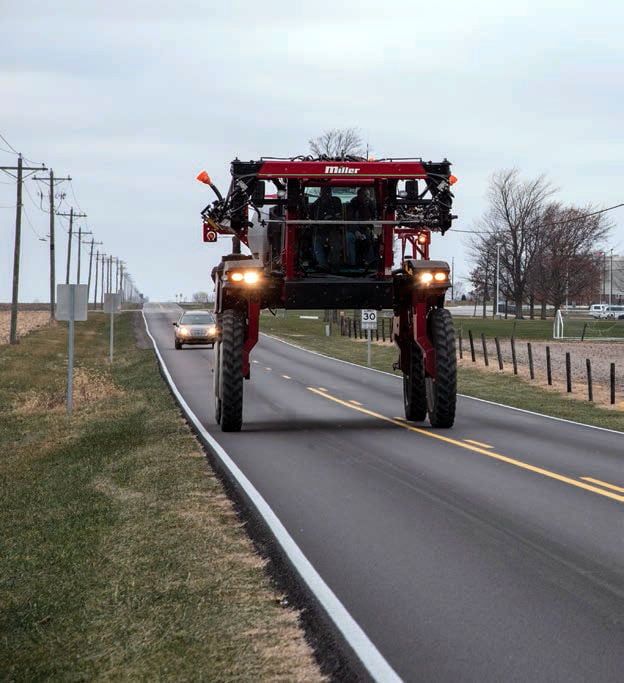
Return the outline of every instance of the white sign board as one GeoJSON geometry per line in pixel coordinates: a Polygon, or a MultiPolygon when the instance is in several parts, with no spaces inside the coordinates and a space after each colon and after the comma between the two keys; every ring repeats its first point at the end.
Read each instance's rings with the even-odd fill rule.
{"type": "Polygon", "coordinates": [[[88,299],[88,285],[64,284],[57,284],[57,300],[55,318],[60,321],[69,321],[71,317],[75,321],[87,321],[88,299]],[[73,316],[71,316],[72,303],[73,301],[73,316]]]}
{"type": "Polygon", "coordinates": [[[121,307],[121,293],[106,293],[104,296],[104,313],[114,313],[119,311],[121,307]]]}
{"type": "Polygon", "coordinates": [[[371,329],[377,329],[377,311],[373,309],[363,309],[361,312],[361,326],[363,330],[371,329]]]}

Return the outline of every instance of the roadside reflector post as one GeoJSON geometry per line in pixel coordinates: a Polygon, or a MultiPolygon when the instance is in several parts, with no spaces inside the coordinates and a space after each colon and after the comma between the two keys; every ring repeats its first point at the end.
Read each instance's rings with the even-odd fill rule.
{"type": "Polygon", "coordinates": [[[67,395],[67,414],[72,415],[73,391],[73,375],[74,353],[74,333],[75,311],[75,289],[70,285],[69,294],[69,306],[68,343],[68,372],[67,395]]]}
{"type": "Polygon", "coordinates": [[[74,321],[86,321],[88,312],[88,285],[81,285],[59,284],[57,288],[57,301],[55,317],[57,321],[68,321],[68,370],[67,393],[67,415],[71,416],[73,408],[73,379],[74,357],[74,321]]]}

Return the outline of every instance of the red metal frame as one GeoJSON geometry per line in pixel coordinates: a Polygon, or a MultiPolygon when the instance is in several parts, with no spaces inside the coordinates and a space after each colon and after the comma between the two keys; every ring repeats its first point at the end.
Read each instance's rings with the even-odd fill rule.
{"type": "MultiPolygon", "coordinates": [[[[378,207],[387,207],[378,218],[389,223],[381,225],[383,238],[380,242],[381,267],[378,276],[386,280],[392,279],[394,236],[401,240],[402,261],[411,247],[411,258],[428,261],[431,229],[391,223],[396,220],[396,210],[387,204],[385,192],[399,180],[416,179],[427,179],[429,175],[422,162],[414,160],[392,161],[335,161],[279,160],[265,160],[253,174],[259,180],[276,180],[279,184],[290,179],[299,181],[302,189],[311,186],[357,186],[366,185],[374,188],[378,207]]],[[[411,295],[407,291],[405,299],[401,299],[398,314],[395,319],[394,338],[399,347],[401,369],[408,373],[412,339],[423,352],[424,369],[427,376],[435,378],[435,349],[429,336],[427,316],[431,309],[438,305],[440,296],[444,297],[444,289],[435,291],[414,289],[411,295]]],[[[301,274],[296,271],[296,246],[302,227],[296,223],[304,218],[298,209],[291,204],[287,209],[282,262],[284,269],[285,282],[296,278],[301,274]]],[[[250,374],[249,354],[258,341],[260,304],[248,300],[246,335],[243,346],[243,375],[248,378],[250,374]]],[[[246,243],[246,227],[238,233],[242,241],[246,243]]]]}
{"type": "Polygon", "coordinates": [[[249,302],[248,307],[248,313],[247,332],[243,348],[243,366],[242,373],[244,377],[250,377],[250,368],[249,355],[258,340],[259,334],[259,324],[260,304],[249,302]]]}
{"type": "Polygon", "coordinates": [[[395,178],[400,179],[409,178],[418,179],[427,177],[427,173],[421,163],[417,161],[363,161],[359,162],[351,161],[310,161],[270,160],[264,162],[257,175],[259,179],[282,178],[298,178],[303,180],[315,178],[324,179],[333,178],[358,180],[363,179],[384,179],[395,178]]]}

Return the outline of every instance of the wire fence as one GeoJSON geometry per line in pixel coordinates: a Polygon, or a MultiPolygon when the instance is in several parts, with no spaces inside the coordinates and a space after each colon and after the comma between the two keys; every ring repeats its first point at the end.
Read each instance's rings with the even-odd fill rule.
{"type": "MultiPolygon", "coordinates": [[[[624,342],[592,344],[592,337],[584,336],[585,342],[575,342],[569,345],[559,341],[548,342],[519,340],[514,337],[487,337],[485,333],[474,333],[459,326],[456,332],[456,351],[460,362],[478,365],[493,371],[508,373],[560,389],[568,394],[582,394],[589,402],[594,402],[597,394],[607,392],[606,401],[612,405],[624,400],[624,381],[620,367],[624,367],[624,342]]],[[[367,331],[363,327],[359,317],[345,315],[332,317],[330,312],[326,313],[326,322],[339,330],[340,335],[357,340],[367,338],[367,331]]],[[[377,320],[377,327],[370,332],[372,341],[391,344],[393,319],[380,316],[377,320]]]]}

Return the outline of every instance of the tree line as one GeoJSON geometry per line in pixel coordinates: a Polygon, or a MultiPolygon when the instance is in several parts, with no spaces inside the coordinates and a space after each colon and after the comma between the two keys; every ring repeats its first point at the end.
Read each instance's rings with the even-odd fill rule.
{"type": "Polygon", "coordinates": [[[492,176],[487,194],[487,209],[475,227],[475,235],[470,239],[468,247],[472,269],[469,276],[475,295],[482,301],[484,316],[486,302],[496,299],[496,285],[498,280],[499,300],[512,302],[516,318],[522,318],[526,306],[532,319],[537,308],[541,317],[545,318],[548,305],[557,310],[568,302],[589,303],[600,300],[600,290],[604,267],[604,253],[599,250],[613,227],[603,212],[596,211],[592,206],[579,207],[565,205],[553,198],[557,190],[544,174],[532,179],[523,179],[517,169],[499,171],[492,176]]]}

